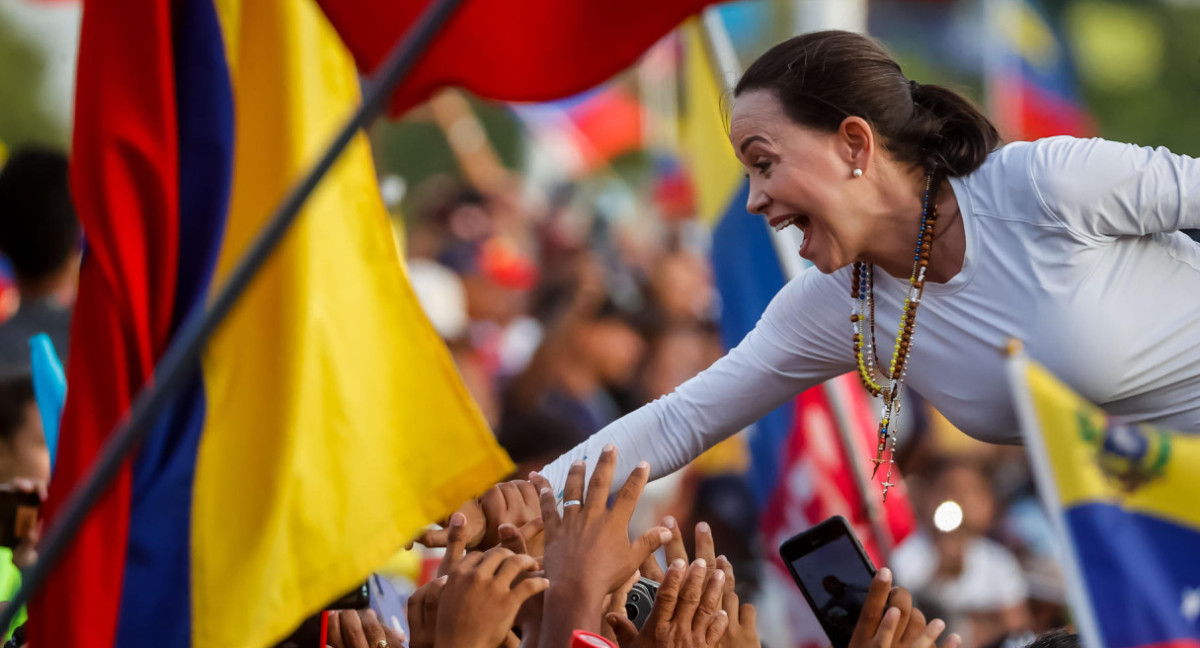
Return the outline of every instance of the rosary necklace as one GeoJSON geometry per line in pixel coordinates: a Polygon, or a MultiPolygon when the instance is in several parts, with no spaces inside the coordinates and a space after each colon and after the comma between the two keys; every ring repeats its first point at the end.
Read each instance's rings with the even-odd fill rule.
{"type": "Polygon", "coordinates": [[[889,367],[885,371],[877,353],[874,316],[875,308],[873,278],[874,266],[857,261],[853,265],[851,293],[853,302],[853,309],[850,319],[853,330],[853,345],[859,377],[869,394],[882,398],[883,404],[880,415],[877,452],[873,462],[872,479],[877,474],[886,454],[887,472],[881,489],[884,503],[891,484],[896,438],[894,426],[901,403],[902,388],[906,375],[917,311],[921,301],[937,217],[936,206],[932,203],[933,172],[927,173],[920,227],[912,272],[889,367]]]}

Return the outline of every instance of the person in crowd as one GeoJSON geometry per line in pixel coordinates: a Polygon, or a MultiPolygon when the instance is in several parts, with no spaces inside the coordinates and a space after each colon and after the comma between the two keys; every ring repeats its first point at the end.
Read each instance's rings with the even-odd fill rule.
{"type": "Polygon", "coordinates": [[[43,483],[48,482],[50,477],[50,459],[40,413],[36,403],[31,376],[27,372],[0,377],[0,483],[7,483],[18,478],[43,483]]]}
{"type": "Polygon", "coordinates": [[[538,311],[546,332],[541,344],[525,371],[515,378],[507,390],[500,439],[504,445],[520,445],[522,438],[530,436],[538,420],[555,421],[565,432],[574,435],[573,444],[581,441],[622,415],[622,407],[613,394],[629,385],[642,360],[646,345],[635,323],[608,295],[602,269],[587,255],[580,257],[574,267],[574,276],[558,285],[547,286],[539,300],[538,311]]]}
{"type": "Polygon", "coordinates": [[[79,259],[80,229],[69,192],[67,158],[60,152],[28,147],[14,153],[0,171],[0,251],[10,260],[15,276],[20,302],[17,312],[0,326],[0,366],[28,367],[30,362],[29,338],[38,333],[47,333],[60,357],[65,361],[68,350],[69,325],[79,259]]]}
{"type": "Polygon", "coordinates": [[[1032,624],[1027,604],[1028,587],[1020,563],[1010,550],[984,535],[994,526],[995,502],[988,481],[978,465],[947,459],[934,466],[926,473],[918,502],[920,529],[897,548],[892,557],[897,581],[944,612],[951,623],[964,629],[973,645],[987,645],[1002,637],[1027,632],[1032,624]],[[935,512],[941,505],[961,512],[961,522],[956,525],[943,523],[943,528],[934,527],[935,512]]]}
{"type": "MultiPolygon", "coordinates": [[[[36,405],[31,377],[25,373],[0,377],[0,483],[21,492],[36,492],[43,501],[46,496],[46,486],[50,477],[50,458],[44,435],[40,414],[36,405]]],[[[21,570],[31,567],[37,560],[36,546],[41,531],[35,526],[18,543],[14,548],[0,547],[0,601],[9,601],[22,584],[21,570]]],[[[27,613],[22,609],[15,618],[10,631],[23,624],[27,613]]]]}
{"type": "Polygon", "coordinates": [[[775,46],[751,65],[735,87],[730,141],[749,174],[748,208],[775,228],[800,227],[805,237],[799,253],[815,265],[783,287],[746,339],[715,364],[668,395],[616,421],[545,468],[545,475],[560,492],[572,461],[596,462],[601,447],[611,443],[624,450],[622,471],[641,459],[652,462],[655,477],[675,471],[710,447],[812,386],[849,371],[857,371],[866,389],[884,400],[877,465],[888,464],[895,429],[889,426],[910,386],[968,436],[995,443],[1021,442],[1001,352],[1012,339],[1022,340],[1029,355],[1114,416],[1200,433],[1200,301],[1180,297],[1200,293],[1200,248],[1178,230],[1200,225],[1200,161],[1168,151],[1100,140],[1061,137],[1002,146],[994,126],[969,102],[949,89],[910,81],[884,48],[866,36],[837,30],[802,34],[775,46]]]}

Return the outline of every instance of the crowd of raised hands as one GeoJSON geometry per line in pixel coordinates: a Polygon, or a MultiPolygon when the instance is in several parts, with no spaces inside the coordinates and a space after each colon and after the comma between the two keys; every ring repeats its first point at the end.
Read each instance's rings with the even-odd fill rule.
{"type": "MultiPolygon", "coordinates": [[[[731,563],[717,553],[707,524],[697,524],[694,557],[687,557],[681,530],[672,518],[630,540],[629,523],[649,476],[649,465],[640,463],[611,498],[617,450],[607,446],[589,479],[581,461],[571,467],[563,490],[561,510],[550,484],[536,472],[527,480],[499,484],[452,515],[443,528],[425,532],[417,541],[447,548],[436,578],[417,589],[408,602],[409,638],[381,624],[371,611],[343,611],[330,617],[329,644],[334,648],[375,648],[379,646],[419,648],[563,648],[574,645],[612,645],[624,648],[754,648],[760,646],[754,605],[739,602],[731,563]],[[659,584],[652,608],[640,629],[626,614],[626,598],[641,577],[659,584]],[[665,570],[654,554],[661,548],[666,557],[665,570]]],[[[871,586],[849,648],[932,648],[946,626],[939,619],[927,622],[907,591],[892,586],[890,569],[881,569],[871,586]]],[[[952,633],[941,648],[958,648],[960,640],[952,633]]]]}

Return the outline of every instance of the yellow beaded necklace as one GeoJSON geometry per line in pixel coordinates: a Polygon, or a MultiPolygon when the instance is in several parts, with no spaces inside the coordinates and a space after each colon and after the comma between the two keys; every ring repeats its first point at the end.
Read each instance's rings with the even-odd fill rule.
{"type": "Polygon", "coordinates": [[[858,373],[863,385],[872,396],[881,396],[883,401],[878,432],[878,445],[872,473],[873,479],[884,461],[885,447],[888,451],[888,470],[882,486],[884,503],[891,484],[896,438],[893,422],[900,409],[902,389],[906,375],[917,311],[921,300],[937,216],[934,193],[934,175],[931,170],[926,176],[921,223],[912,273],[889,368],[884,372],[876,351],[874,313],[873,266],[857,262],[853,263],[852,286],[853,311],[850,317],[853,330],[852,338],[858,373]]]}

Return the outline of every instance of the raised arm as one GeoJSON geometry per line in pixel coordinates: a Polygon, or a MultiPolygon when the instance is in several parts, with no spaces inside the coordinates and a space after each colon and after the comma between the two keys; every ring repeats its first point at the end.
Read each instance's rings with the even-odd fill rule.
{"type": "Polygon", "coordinates": [[[1063,137],[1038,141],[1029,160],[1029,175],[1045,210],[1071,230],[1097,241],[1120,236],[1135,236],[1200,227],[1200,160],[1184,155],[1177,155],[1165,148],[1142,147],[1099,139],[1079,139],[1063,137]]]}
{"type": "Polygon", "coordinates": [[[605,444],[613,443],[619,450],[618,474],[627,474],[642,459],[650,463],[652,480],[677,470],[715,444],[752,423],[800,392],[852,368],[849,351],[839,353],[840,347],[848,347],[841,338],[831,340],[830,329],[849,315],[849,296],[833,289],[831,278],[812,269],[789,283],[778,293],[754,329],[723,358],[669,394],[616,421],[547,466],[542,471],[559,494],[572,461],[585,459],[590,473],[605,444]]]}

